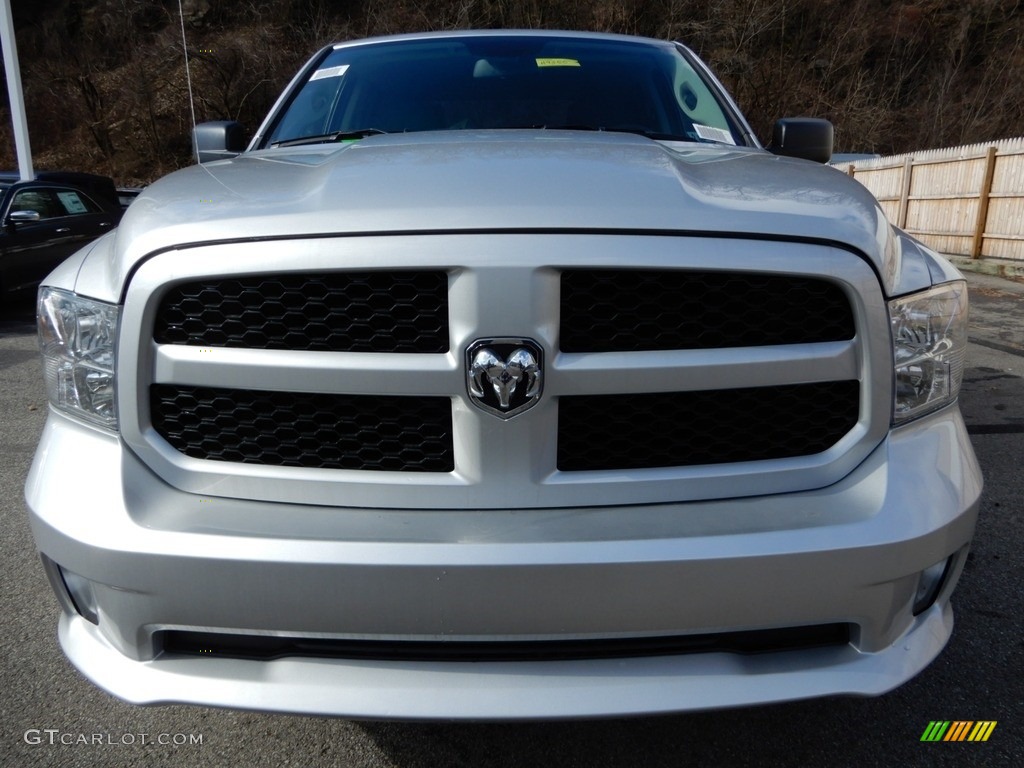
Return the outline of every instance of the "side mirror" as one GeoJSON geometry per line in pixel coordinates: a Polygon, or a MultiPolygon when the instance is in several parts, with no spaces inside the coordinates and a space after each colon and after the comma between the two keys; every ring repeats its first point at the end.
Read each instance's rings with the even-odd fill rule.
{"type": "Polygon", "coordinates": [[[772,142],[768,149],[773,154],[809,160],[820,163],[828,163],[832,155],[834,136],[834,130],[830,121],[814,118],[785,118],[777,121],[773,128],[772,142]]]}
{"type": "Polygon", "coordinates": [[[13,225],[29,223],[41,221],[42,217],[37,211],[31,210],[21,210],[12,212],[8,215],[7,222],[9,225],[13,225]]]}
{"type": "Polygon", "coordinates": [[[199,163],[232,158],[244,151],[246,144],[245,132],[243,126],[236,121],[212,121],[196,125],[193,132],[193,143],[197,159],[199,163]]]}

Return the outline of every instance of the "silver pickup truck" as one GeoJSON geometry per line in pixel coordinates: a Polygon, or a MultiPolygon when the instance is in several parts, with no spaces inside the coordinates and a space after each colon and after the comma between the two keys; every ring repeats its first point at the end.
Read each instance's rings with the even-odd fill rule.
{"type": "Polygon", "coordinates": [[[878,695],[905,682],[936,657],[952,633],[951,599],[974,531],[982,480],[957,404],[966,347],[967,296],[963,279],[946,261],[888,223],[871,194],[827,163],[833,130],[824,120],[781,119],[766,150],[709,69],[680,44],[608,35],[543,32],[452,32],[346,42],[320,50],[298,73],[247,146],[233,122],[199,125],[195,138],[203,164],[171,174],[141,192],[115,231],[69,259],[43,282],[38,325],[51,412],[25,489],[34,535],[62,609],[58,636],[71,662],[101,688],[139,705],[171,702],[369,718],[521,719],[612,716],[725,707],[837,694],[878,695]]]}

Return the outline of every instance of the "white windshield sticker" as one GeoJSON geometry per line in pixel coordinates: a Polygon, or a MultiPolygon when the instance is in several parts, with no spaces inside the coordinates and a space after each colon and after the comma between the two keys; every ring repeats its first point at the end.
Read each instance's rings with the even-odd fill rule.
{"type": "Polygon", "coordinates": [[[310,77],[310,81],[312,81],[329,78],[341,77],[345,74],[349,67],[349,65],[342,65],[323,69],[317,71],[310,77]]]}
{"type": "Polygon", "coordinates": [[[81,200],[77,192],[56,192],[65,209],[69,215],[83,214],[89,212],[86,206],[81,200]]]}
{"type": "Polygon", "coordinates": [[[720,128],[694,123],[693,127],[700,138],[706,140],[735,145],[735,139],[729,131],[720,128]]]}

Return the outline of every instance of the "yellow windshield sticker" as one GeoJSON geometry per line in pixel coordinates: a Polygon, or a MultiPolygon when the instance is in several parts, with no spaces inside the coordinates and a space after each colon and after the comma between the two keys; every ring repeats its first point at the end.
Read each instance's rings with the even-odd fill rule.
{"type": "Polygon", "coordinates": [[[538,67],[580,67],[578,60],[565,58],[537,58],[536,63],[538,67]]]}

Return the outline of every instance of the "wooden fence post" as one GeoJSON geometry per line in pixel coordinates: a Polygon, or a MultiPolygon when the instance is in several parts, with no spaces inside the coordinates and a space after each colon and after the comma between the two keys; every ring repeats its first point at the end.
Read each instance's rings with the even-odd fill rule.
{"type": "Polygon", "coordinates": [[[913,165],[913,157],[907,157],[905,161],[903,170],[902,187],[898,213],[898,225],[901,229],[905,229],[907,223],[909,202],[909,198],[913,165]]]}
{"type": "Polygon", "coordinates": [[[991,146],[987,149],[985,169],[980,193],[977,219],[973,236],[971,255],[971,259],[979,259],[982,253],[987,222],[990,197],[994,175],[997,147],[991,146]]]}

